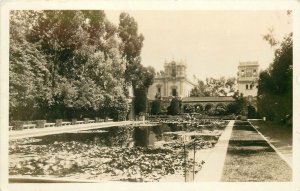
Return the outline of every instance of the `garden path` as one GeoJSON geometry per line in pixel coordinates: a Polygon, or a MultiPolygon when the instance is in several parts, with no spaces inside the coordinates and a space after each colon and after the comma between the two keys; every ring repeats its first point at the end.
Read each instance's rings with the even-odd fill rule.
{"type": "Polygon", "coordinates": [[[275,123],[259,120],[249,120],[252,125],[259,131],[266,140],[276,148],[277,152],[279,152],[282,156],[285,161],[292,167],[292,163],[293,157],[292,153],[293,137],[293,128],[283,126],[275,123]]]}
{"type": "Polygon", "coordinates": [[[275,182],[292,181],[292,172],[291,168],[281,155],[260,132],[257,131],[256,128],[247,121],[235,121],[233,128],[231,137],[229,143],[222,177],[222,181],[231,182],[270,182],[277,181],[275,182]]]}
{"type": "Polygon", "coordinates": [[[194,181],[198,182],[199,181],[220,181],[222,176],[223,169],[227,151],[228,146],[234,122],[234,120],[231,120],[226,127],[224,131],[220,137],[215,147],[208,152],[196,153],[196,160],[199,161],[204,160],[205,162],[200,172],[195,175],[195,177],[194,181]]]}

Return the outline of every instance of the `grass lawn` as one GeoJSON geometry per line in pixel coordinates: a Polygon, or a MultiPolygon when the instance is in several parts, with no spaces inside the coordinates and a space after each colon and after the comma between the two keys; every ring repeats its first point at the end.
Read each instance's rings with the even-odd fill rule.
{"type": "Polygon", "coordinates": [[[223,172],[222,181],[235,182],[237,181],[242,182],[247,182],[251,181],[255,182],[292,181],[292,171],[285,161],[282,160],[277,154],[268,144],[256,131],[251,125],[247,122],[236,121],[234,125],[228,149],[224,167],[223,172]]]}
{"type": "Polygon", "coordinates": [[[284,149],[287,151],[288,151],[292,152],[293,130],[293,128],[291,127],[285,126],[281,124],[275,122],[265,121],[251,121],[251,122],[255,127],[260,132],[278,149],[284,149]]]}

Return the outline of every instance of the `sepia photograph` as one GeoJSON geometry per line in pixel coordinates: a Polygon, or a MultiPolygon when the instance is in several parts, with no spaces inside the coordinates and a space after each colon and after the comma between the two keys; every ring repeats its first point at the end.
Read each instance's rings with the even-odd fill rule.
{"type": "Polygon", "coordinates": [[[51,8],[9,8],[7,22],[8,46],[6,81],[1,81],[7,88],[7,100],[1,90],[1,98],[8,106],[6,114],[1,113],[1,138],[6,135],[7,155],[7,181],[9,185],[46,185],[50,183],[116,183],[208,183],[212,182],[227,183],[294,183],[295,179],[295,150],[295,122],[293,118],[293,71],[295,76],[293,53],[295,11],[291,8],[246,10],[160,9],[110,9],[96,5],[93,9],[51,8]]]}

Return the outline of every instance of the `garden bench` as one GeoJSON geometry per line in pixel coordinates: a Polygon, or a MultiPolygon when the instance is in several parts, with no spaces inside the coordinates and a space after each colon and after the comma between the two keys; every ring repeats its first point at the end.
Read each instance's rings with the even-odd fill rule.
{"type": "Polygon", "coordinates": [[[71,122],[62,122],[62,126],[67,125],[71,125],[71,122]]]}
{"type": "Polygon", "coordinates": [[[36,124],[24,124],[22,128],[23,129],[29,129],[37,127],[36,126],[36,124]]]}
{"type": "Polygon", "coordinates": [[[83,121],[76,121],[76,124],[83,124],[85,122],[83,121]]]}
{"type": "Polygon", "coordinates": [[[45,122],[44,127],[54,127],[55,125],[55,123],[46,123],[45,122]]]}
{"type": "Polygon", "coordinates": [[[95,120],[88,120],[88,123],[95,123],[95,120]]]}

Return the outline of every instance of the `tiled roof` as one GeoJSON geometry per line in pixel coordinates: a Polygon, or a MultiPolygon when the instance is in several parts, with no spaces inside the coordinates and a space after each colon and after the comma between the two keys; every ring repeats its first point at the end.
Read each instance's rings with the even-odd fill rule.
{"type": "Polygon", "coordinates": [[[231,102],[236,100],[232,97],[221,96],[219,97],[185,97],[181,100],[184,102],[231,102]]]}
{"type": "Polygon", "coordinates": [[[239,66],[258,66],[259,65],[257,61],[251,61],[253,62],[250,61],[248,62],[241,62],[240,61],[239,66]]]}

